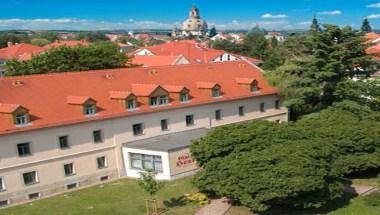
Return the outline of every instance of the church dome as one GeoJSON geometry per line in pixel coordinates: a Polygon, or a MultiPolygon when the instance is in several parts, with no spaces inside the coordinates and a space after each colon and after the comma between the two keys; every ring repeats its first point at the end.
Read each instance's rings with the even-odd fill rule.
{"type": "Polygon", "coordinates": [[[183,26],[182,27],[183,31],[189,32],[193,34],[196,34],[197,32],[206,33],[208,27],[206,21],[202,20],[200,16],[199,10],[195,6],[190,10],[189,17],[189,18],[183,22],[183,26]]]}

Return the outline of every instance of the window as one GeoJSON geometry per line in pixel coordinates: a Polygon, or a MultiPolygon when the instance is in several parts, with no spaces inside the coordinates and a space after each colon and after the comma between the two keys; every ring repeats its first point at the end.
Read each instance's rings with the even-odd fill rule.
{"type": "Polygon", "coordinates": [[[277,100],[275,102],[275,109],[280,109],[280,102],[281,101],[277,100]]]}
{"type": "Polygon", "coordinates": [[[136,109],[137,105],[136,104],[136,100],[134,99],[130,99],[128,100],[127,101],[127,109],[130,110],[136,109]]]}
{"type": "Polygon", "coordinates": [[[32,193],[28,195],[28,199],[30,200],[37,199],[40,197],[40,193],[38,192],[34,193],[32,193]]]}
{"type": "Polygon", "coordinates": [[[156,97],[151,97],[150,100],[150,105],[153,106],[157,106],[158,104],[158,98],[156,97]]]}
{"type": "Polygon", "coordinates": [[[251,92],[258,92],[259,91],[258,82],[256,81],[254,81],[251,86],[251,92]]]}
{"type": "Polygon", "coordinates": [[[265,112],[265,103],[260,103],[260,112],[265,112]]]}
{"type": "Polygon", "coordinates": [[[215,110],[215,120],[219,120],[217,121],[222,120],[222,115],[221,110],[215,110]]]}
{"type": "Polygon", "coordinates": [[[180,102],[187,102],[189,100],[189,96],[187,92],[183,92],[185,93],[181,93],[180,96],[180,102]]]}
{"type": "Polygon", "coordinates": [[[220,97],[221,93],[220,95],[220,89],[218,88],[213,88],[212,91],[212,97],[220,97]]]}
{"type": "Polygon", "coordinates": [[[97,130],[93,131],[93,139],[94,143],[99,143],[103,142],[102,131],[100,130],[97,130]]]}
{"type": "Polygon", "coordinates": [[[143,133],[143,124],[141,123],[137,124],[134,124],[133,127],[133,133],[135,136],[142,135],[143,133]]]}
{"type": "Polygon", "coordinates": [[[6,190],[4,181],[3,177],[0,177],[0,192],[1,192],[6,190]]]}
{"type": "Polygon", "coordinates": [[[30,143],[19,143],[21,144],[17,144],[17,147],[19,156],[24,157],[22,156],[27,156],[31,155],[30,143]]]}
{"type": "Polygon", "coordinates": [[[98,157],[97,159],[97,163],[98,169],[108,168],[107,167],[107,161],[105,156],[101,156],[103,157],[98,157]]]}
{"type": "Polygon", "coordinates": [[[108,176],[102,176],[99,178],[101,182],[109,180],[110,177],[108,176]]]}
{"type": "Polygon", "coordinates": [[[169,99],[168,96],[160,96],[159,99],[159,105],[165,105],[169,103],[169,99]]]}
{"type": "Polygon", "coordinates": [[[161,121],[161,130],[164,131],[169,130],[168,125],[168,119],[164,119],[162,120],[161,121]]]}
{"type": "Polygon", "coordinates": [[[85,114],[86,116],[95,115],[96,113],[96,106],[93,104],[89,104],[85,105],[85,114]]]}
{"type": "Polygon", "coordinates": [[[23,175],[24,184],[26,185],[30,185],[38,183],[37,171],[36,173],[36,171],[32,171],[32,172],[23,173],[22,177],[23,175]]]}
{"type": "Polygon", "coordinates": [[[1,201],[0,202],[0,208],[3,207],[7,206],[9,204],[8,200],[3,200],[1,201]]]}
{"type": "Polygon", "coordinates": [[[195,124],[194,121],[194,115],[187,115],[186,118],[186,126],[191,126],[195,124]]]}
{"type": "Polygon", "coordinates": [[[16,114],[15,117],[15,125],[26,125],[28,122],[28,115],[25,113],[21,114],[16,114]]]}
{"type": "Polygon", "coordinates": [[[69,190],[74,189],[78,187],[78,183],[71,183],[73,184],[69,184],[66,186],[67,190],[69,190]]]}
{"type": "Polygon", "coordinates": [[[157,156],[140,154],[131,153],[130,156],[131,168],[141,170],[146,170],[148,169],[153,170],[158,172],[162,172],[163,170],[162,165],[162,161],[161,156],[157,156]]]}
{"type": "Polygon", "coordinates": [[[68,163],[70,164],[65,164],[64,166],[64,170],[65,176],[70,176],[75,175],[75,173],[74,164],[72,163],[68,163]]]}
{"type": "Polygon", "coordinates": [[[238,111],[239,116],[244,116],[245,114],[244,106],[239,106],[238,111]]]}
{"type": "Polygon", "coordinates": [[[61,149],[65,149],[69,148],[68,136],[66,135],[64,136],[60,136],[59,139],[59,145],[61,149]]]}

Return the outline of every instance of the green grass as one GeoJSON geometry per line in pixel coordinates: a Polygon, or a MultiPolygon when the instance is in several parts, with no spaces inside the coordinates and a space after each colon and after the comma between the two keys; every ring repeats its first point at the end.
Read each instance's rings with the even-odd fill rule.
{"type": "MultiPolygon", "coordinates": [[[[145,214],[145,199],[149,197],[137,184],[137,180],[127,179],[120,180],[64,194],[18,206],[4,209],[0,209],[0,215],[37,215],[49,214],[60,215],[84,215],[88,214],[95,215],[116,215],[120,214],[127,215],[141,215],[145,214]]],[[[187,203],[179,198],[184,194],[198,191],[190,184],[191,177],[165,183],[165,187],[157,193],[157,197],[160,209],[166,211],[165,215],[176,215],[193,214],[199,208],[196,205],[187,203]]]]}

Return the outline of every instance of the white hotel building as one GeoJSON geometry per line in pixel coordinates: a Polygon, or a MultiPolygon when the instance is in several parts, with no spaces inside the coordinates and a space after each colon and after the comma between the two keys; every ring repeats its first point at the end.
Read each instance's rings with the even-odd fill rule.
{"type": "Polygon", "coordinates": [[[69,190],[123,177],[139,177],[138,173],[145,168],[155,169],[158,173],[157,178],[169,180],[193,174],[198,168],[189,151],[191,140],[201,137],[211,128],[227,124],[260,119],[280,122],[288,120],[288,111],[282,104],[276,88],[270,87],[263,77],[259,68],[245,62],[228,62],[222,63],[108,70],[13,77],[0,79],[0,207],[49,196],[69,190]]]}

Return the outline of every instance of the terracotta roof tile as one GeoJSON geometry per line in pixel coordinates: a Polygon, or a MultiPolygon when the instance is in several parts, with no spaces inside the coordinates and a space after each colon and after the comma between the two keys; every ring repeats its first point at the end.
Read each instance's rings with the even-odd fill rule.
{"type": "Polygon", "coordinates": [[[110,94],[110,98],[113,99],[126,99],[130,96],[133,95],[135,95],[130,92],[126,91],[111,91],[109,92],[110,94]]]}
{"type": "Polygon", "coordinates": [[[215,82],[198,82],[196,83],[197,87],[197,88],[202,89],[209,89],[213,88],[217,85],[219,84],[215,82]]]}
{"type": "Polygon", "coordinates": [[[86,96],[68,96],[67,98],[67,102],[68,104],[72,104],[81,105],[86,103],[87,101],[92,100],[94,100],[90,97],[86,96]]]}
{"type": "Polygon", "coordinates": [[[16,111],[17,109],[21,107],[20,105],[16,104],[0,104],[0,113],[12,113],[16,111]]]}
{"type": "Polygon", "coordinates": [[[52,43],[45,46],[44,45],[45,50],[51,49],[53,48],[57,48],[62,46],[73,47],[80,45],[81,45],[85,46],[90,44],[88,41],[84,40],[66,40],[68,41],[62,40],[63,41],[59,40],[61,41],[56,41],[52,43]]]}
{"type": "Polygon", "coordinates": [[[0,49],[0,59],[11,60],[11,59],[20,60],[28,60],[30,59],[32,55],[36,55],[41,53],[45,51],[45,49],[41,47],[32,45],[31,44],[21,43],[4,48],[0,49]]]}

